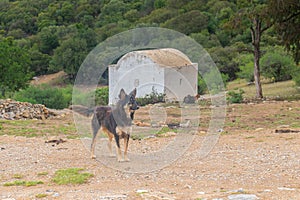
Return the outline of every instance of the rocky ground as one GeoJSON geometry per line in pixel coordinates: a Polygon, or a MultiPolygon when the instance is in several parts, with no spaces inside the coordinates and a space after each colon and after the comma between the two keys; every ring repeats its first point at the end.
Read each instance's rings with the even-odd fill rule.
{"type": "MultiPolygon", "coordinates": [[[[198,133],[193,134],[193,140],[186,148],[168,149],[168,144],[178,138],[178,134],[161,137],[150,137],[139,140],[130,140],[130,162],[122,163],[117,163],[115,158],[108,157],[104,154],[99,157],[107,161],[90,159],[90,155],[86,143],[89,143],[89,138],[79,139],[67,139],[65,135],[55,135],[56,139],[62,138],[67,141],[57,145],[53,143],[45,143],[49,138],[44,136],[27,138],[22,136],[0,135],[0,199],[37,199],[39,194],[45,194],[44,199],[225,199],[300,199],[300,102],[263,102],[256,104],[228,105],[225,126],[219,133],[217,143],[207,156],[201,157],[199,150],[207,138],[205,126],[201,127],[198,133]],[[79,185],[57,185],[52,180],[56,169],[83,168],[94,175],[87,183],[79,185]],[[23,186],[3,186],[4,183],[13,181],[17,178],[16,174],[22,175],[23,180],[41,180],[44,184],[29,187],[23,186]],[[151,160],[151,152],[161,152],[160,156],[168,159],[183,149],[187,150],[173,160],[163,163],[156,163],[151,160]],[[137,173],[131,172],[135,165],[145,166],[145,170],[137,173]],[[159,165],[158,170],[152,167],[159,165]]],[[[48,119],[43,122],[50,125],[65,123],[73,123],[73,115],[67,115],[59,119],[48,119]]],[[[209,106],[206,106],[199,120],[205,124],[208,118],[209,106]]],[[[106,139],[101,137],[98,142],[98,150],[106,139]]],[[[146,115],[147,111],[142,108],[139,113],[146,115]]],[[[137,120],[145,120],[137,112],[137,120]]],[[[6,127],[4,122],[1,131],[6,127]]]]}

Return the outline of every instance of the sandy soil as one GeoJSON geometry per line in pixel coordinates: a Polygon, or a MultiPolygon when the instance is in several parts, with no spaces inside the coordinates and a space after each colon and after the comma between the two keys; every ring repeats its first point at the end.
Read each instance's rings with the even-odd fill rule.
{"type": "MultiPolygon", "coordinates": [[[[88,148],[89,139],[67,139],[67,142],[56,145],[45,143],[46,138],[42,137],[27,138],[18,136],[0,136],[0,199],[37,199],[36,194],[46,194],[45,199],[231,199],[241,194],[248,195],[248,199],[255,197],[262,199],[300,199],[300,131],[299,125],[300,109],[300,102],[264,102],[266,103],[233,105],[228,106],[225,127],[220,133],[217,143],[207,156],[201,157],[200,147],[207,136],[204,128],[196,134],[193,134],[193,139],[181,156],[171,162],[161,163],[155,163],[151,160],[147,160],[149,152],[162,152],[166,158],[170,158],[183,148],[176,149],[172,152],[168,151],[160,151],[178,136],[158,137],[152,137],[140,140],[131,140],[129,148],[131,161],[126,163],[117,163],[116,159],[101,154],[99,158],[106,160],[91,160],[88,148]],[[83,168],[94,175],[87,183],[80,185],[57,185],[51,181],[56,170],[76,167],[83,168]],[[42,180],[44,184],[30,187],[20,186],[3,187],[3,183],[15,181],[14,174],[19,174],[23,176],[22,180],[42,180]],[[129,169],[135,169],[134,165],[146,166],[143,173],[131,173],[129,169]],[[151,170],[155,165],[159,165],[158,170],[151,170]],[[47,175],[38,175],[42,172],[47,172],[47,175]],[[140,154],[143,159],[137,159],[140,154]]],[[[67,115],[64,119],[50,119],[48,123],[62,123],[73,121],[72,116],[67,115]]],[[[102,147],[106,139],[101,138],[98,142],[98,149],[102,147]]],[[[148,113],[141,109],[140,113],[148,113]]],[[[209,117],[203,115],[203,120],[209,117]]]]}

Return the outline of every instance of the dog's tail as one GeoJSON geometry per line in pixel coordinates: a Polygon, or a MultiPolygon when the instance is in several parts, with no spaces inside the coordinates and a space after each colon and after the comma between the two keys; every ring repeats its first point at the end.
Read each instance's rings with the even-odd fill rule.
{"type": "Polygon", "coordinates": [[[94,108],[89,108],[85,106],[79,105],[72,105],[68,108],[84,116],[88,116],[86,117],[92,116],[90,115],[94,112],[94,108]]]}

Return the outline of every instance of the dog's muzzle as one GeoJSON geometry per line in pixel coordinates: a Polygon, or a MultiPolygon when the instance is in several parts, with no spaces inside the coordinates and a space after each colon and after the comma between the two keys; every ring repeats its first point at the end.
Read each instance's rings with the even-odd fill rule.
{"type": "Polygon", "coordinates": [[[139,109],[139,106],[137,105],[131,105],[129,108],[131,112],[135,112],[134,111],[139,109]]]}

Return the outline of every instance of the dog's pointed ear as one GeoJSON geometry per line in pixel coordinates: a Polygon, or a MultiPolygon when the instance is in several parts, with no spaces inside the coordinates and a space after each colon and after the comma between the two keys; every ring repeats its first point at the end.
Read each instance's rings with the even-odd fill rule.
{"type": "Polygon", "coordinates": [[[121,99],[125,99],[126,98],[126,94],[123,88],[120,90],[119,97],[121,99]]]}
{"type": "Polygon", "coordinates": [[[136,97],[137,89],[136,88],[129,94],[132,96],[136,97]]]}

